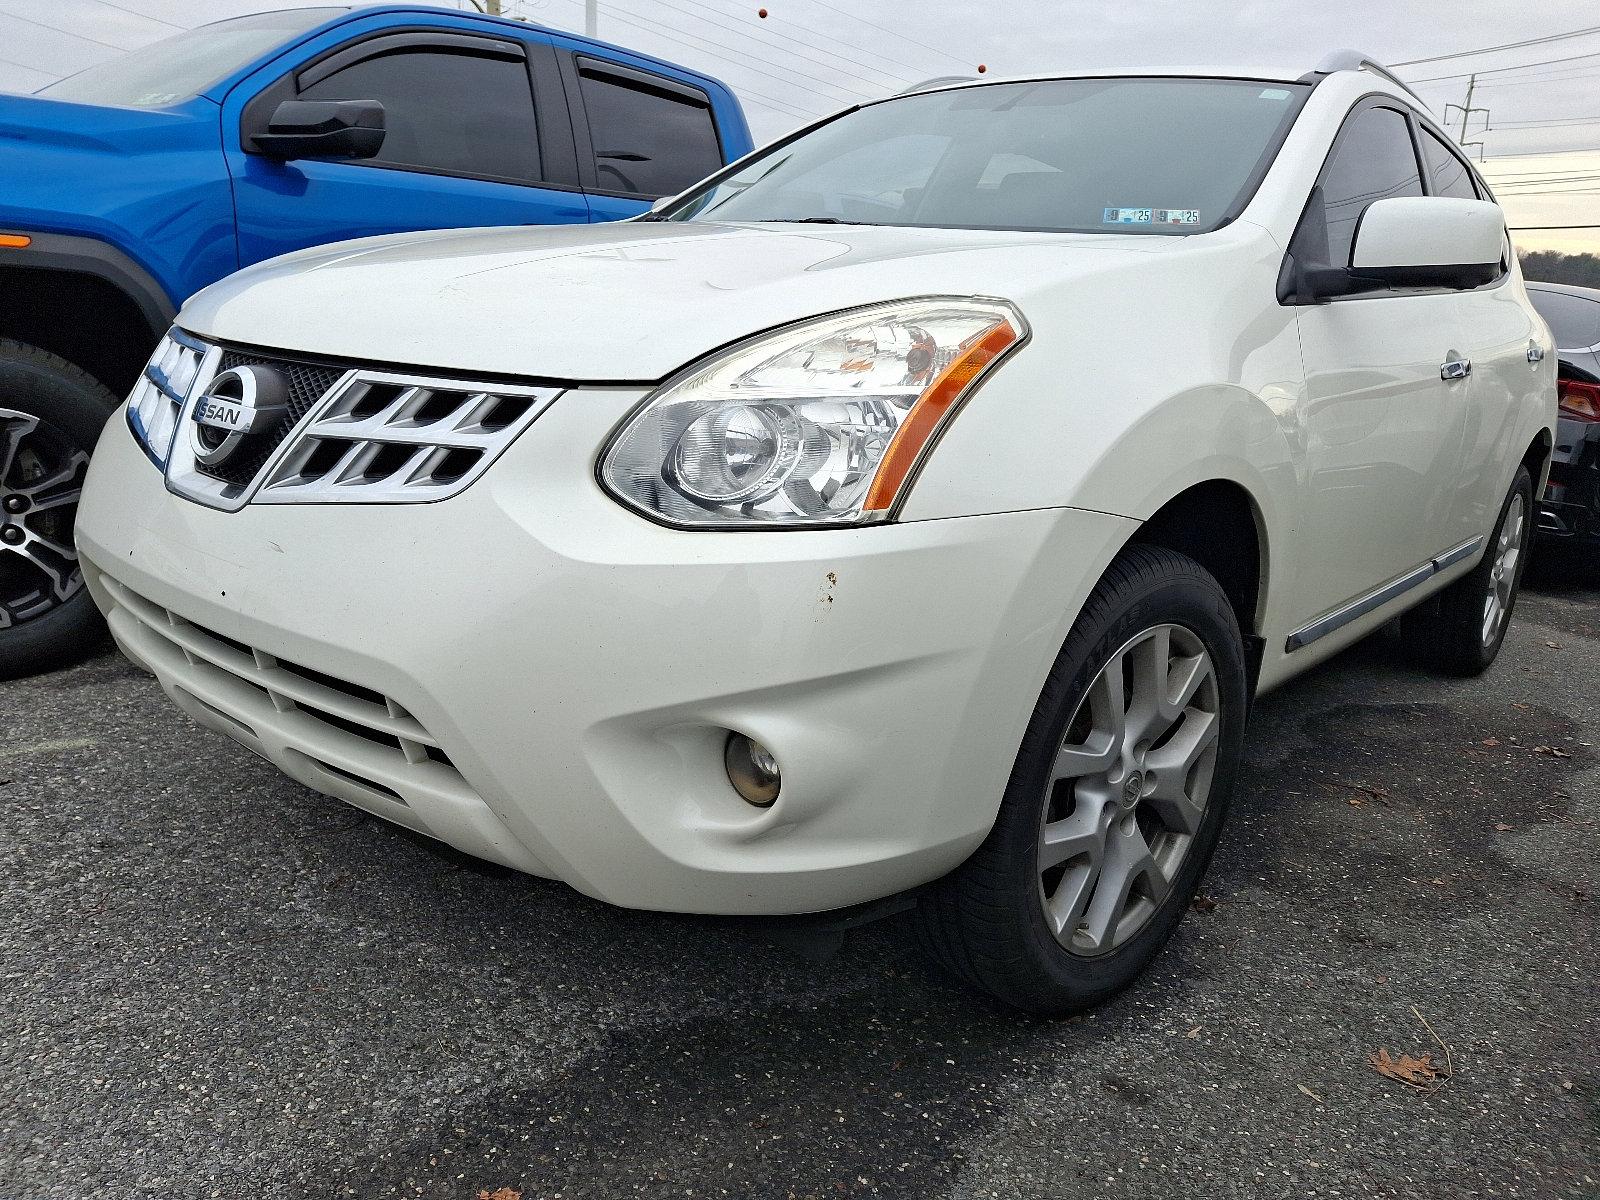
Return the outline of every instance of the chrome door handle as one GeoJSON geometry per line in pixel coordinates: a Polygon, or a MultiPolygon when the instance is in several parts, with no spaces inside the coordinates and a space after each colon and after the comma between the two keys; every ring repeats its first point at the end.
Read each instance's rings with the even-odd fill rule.
{"type": "Polygon", "coordinates": [[[1448,360],[1440,367],[1440,375],[1443,380],[1452,381],[1467,378],[1472,373],[1472,367],[1469,360],[1457,358],[1448,360]]]}

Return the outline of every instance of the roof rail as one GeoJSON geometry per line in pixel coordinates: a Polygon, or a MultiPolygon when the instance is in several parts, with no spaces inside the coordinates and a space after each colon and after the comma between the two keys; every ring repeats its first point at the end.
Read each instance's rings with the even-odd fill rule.
{"type": "Polygon", "coordinates": [[[1321,78],[1337,72],[1363,70],[1376,75],[1400,88],[1417,101],[1423,108],[1428,109],[1427,102],[1408,84],[1389,69],[1370,56],[1352,49],[1343,49],[1330,52],[1309,72],[1301,78],[1301,82],[1315,83],[1321,78]]]}
{"type": "Polygon", "coordinates": [[[893,95],[900,96],[910,95],[944,86],[961,83],[976,82],[976,77],[949,75],[930,78],[910,85],[893,95]]]}

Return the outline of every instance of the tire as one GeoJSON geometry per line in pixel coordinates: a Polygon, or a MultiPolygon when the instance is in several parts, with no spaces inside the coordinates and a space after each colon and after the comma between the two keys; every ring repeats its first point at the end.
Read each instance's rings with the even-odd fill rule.
{"type": "Polygon", "coordinates": [[[104,643],[104,625],[84,585],[72,541],[73,522],[89,455],[110,413],[118,407],[116,397],[96,379],[62,358],[25,343],[0,338],[0,679],[32,673],[84,656],[104,643]]]}
{"type": "Polygon", "coordinates": [[[1009,1005],[1037,1015],[1062,1016],[1096,1005],[1123,990],[1138,977],[1169,937],[1193,898],[1220,835],[1239,760],[1249,703],[1243,641],[1233,609],[1219,583],[1194,560],[1164,548],[1133,545],[1118,557],[1095,588],[1052,666],[1022,741],[995,823],[979,850],[920,899],[917,919],[924,948],[958,977],[1009,1005]],[[1208,661],[1210,671],[1185,698],[1170,732],[1149,703],[1154,681],[1141,692],[1139,680],[1165,678],[1168,691],[1192,669],[1198,677],[1208,661]],[[1127,703],[1122,751],[1110,733],[1119,703],[1127,703]],[[1152,856],[1142,875],[1126,870],[1141,846],[1152,856]],[[1195,801],[1186,807],[1173,804],[1174,781],[1195,801]],[[1046,869],[1041,848],[1051,857],[1081,851],[1046,869]],[[1116,900],[1125,892],[1130,899],[1116,920],[1116,900]]]}
{"type": "Polygon", "coordinates": [[[1525,466],[1519,466],[1481,560],[1471,572],[1439,593],[1437,605],[1426,605],[1402,617],[1401,630],[1408,648],[1429,666],[1448,674],[1470,677],[1482,674],[1495,661],[1508,630],[1529,551],[1534,518],[1533,479],[1525,466]],[[1490,628],[1491,605],[1495,624],[1490,628]]]}

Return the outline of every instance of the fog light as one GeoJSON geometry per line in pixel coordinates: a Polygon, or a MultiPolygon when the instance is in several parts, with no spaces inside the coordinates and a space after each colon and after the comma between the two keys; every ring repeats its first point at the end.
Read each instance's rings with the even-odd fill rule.
{"type": "Polygon", "coordinates": [[[741,733],[730,733],[725,746],[725,763],[728,776],[735,790],[750,804],[760,807],[770,806],[778,796],[780,787],[780,771],[775,758],[765,746],[741,733]]]}

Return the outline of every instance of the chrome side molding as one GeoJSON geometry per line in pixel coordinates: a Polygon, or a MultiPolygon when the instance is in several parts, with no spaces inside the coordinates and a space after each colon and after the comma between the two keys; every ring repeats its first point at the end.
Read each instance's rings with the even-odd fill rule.
{"type": "Polygon", "coordinates": [[[1445,551],[1436,557],[1293,632],[1287,637],[1285,649],[1290,652],[1300,649],[1385,605],[1451,566],[1470,557],[1484,543],[1482,536],[1469,539],[1445,551]]]}

